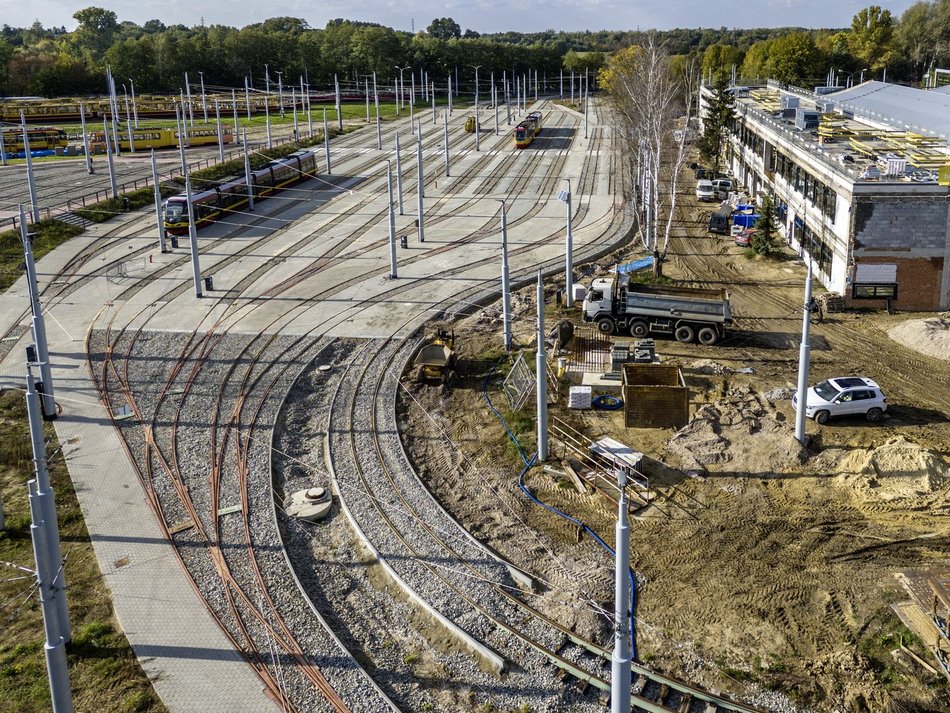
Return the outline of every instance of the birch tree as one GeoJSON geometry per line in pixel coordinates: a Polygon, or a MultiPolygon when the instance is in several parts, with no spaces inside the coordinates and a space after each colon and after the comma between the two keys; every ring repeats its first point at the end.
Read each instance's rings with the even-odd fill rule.
{"type": "Polygon", "coordinates": [[[650,32],[643,46],[632,46],[616,54],[603,74],[603,80],[610,94],[624,142],[631,155],[637,158],[637,187],[643,208],[637,237],[646,251],[654,255],[654,275],[662,275],[662,264],[668,252],[670,238],[674,228],[681,174],[686,158],[685,151],[691,120],[695,112],[694,97],[693,65],[679,63],[680,69],[674,69],[665,44],[658,42],[655,34],[650,32]]]}

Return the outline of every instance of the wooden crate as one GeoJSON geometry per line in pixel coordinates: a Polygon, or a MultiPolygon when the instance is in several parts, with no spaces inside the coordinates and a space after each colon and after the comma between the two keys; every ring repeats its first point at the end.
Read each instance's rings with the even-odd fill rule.
{"type": "Polygon", "coordinates": [[[626,428],[681,428],[687,424],[689,419],[689,395],[680,368],[672,365],[654,364],[625,364],[622,368],[622,391],[624,403],[624,423],[626,428]]]}

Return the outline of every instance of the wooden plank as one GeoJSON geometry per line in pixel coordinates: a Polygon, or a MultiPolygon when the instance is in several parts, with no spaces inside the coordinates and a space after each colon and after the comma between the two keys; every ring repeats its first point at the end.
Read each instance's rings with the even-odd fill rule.
{"type": "Polygon", "coordinates": [[[911,658],[922,668],[934,675],[939,675],[940,673],[938,670],[929,664],[911,650],[902,644],[899,649],[911,658]]]}
{"type": "Polygon", "coordinates": [[[579,493],[583,495],[587,494],[588,490],[585,484],[578,474],[568,461],[562,461],[562,466],[574,484],[579,493]]]}

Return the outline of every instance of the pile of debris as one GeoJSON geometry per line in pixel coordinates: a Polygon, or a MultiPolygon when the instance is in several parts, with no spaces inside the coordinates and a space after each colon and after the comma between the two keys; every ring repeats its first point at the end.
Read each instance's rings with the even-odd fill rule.
{"type": "Polygon", "coordinates": [[[680,461],[681,470],[705,470],[707,466],[726,463],[735,460],[744,464],[744,468],[751,474],[766,476],[787,471],[798,464],[800,447],[784,418],[764,399],[760,399],[750,386],[732,389],[727,396],[714,404],[707,404],[698,409],[688,425],[676,433],[667,445],[667,453],[680,461]],[[769,447],[762,447],[765,441],[769,447]]]}

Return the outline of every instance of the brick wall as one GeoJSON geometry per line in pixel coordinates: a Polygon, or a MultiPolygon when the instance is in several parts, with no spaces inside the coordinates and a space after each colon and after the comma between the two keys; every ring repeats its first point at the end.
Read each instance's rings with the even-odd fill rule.
{"type": "Polygon", "coordinates": [[[943,251],[947,238],[947,218],[948,204],[945,196],[933,197],[882,197],[876,196],[872,199],[856,198],[854,208],[854,236],[856,248],[865,248],[875,250],[911,250],[918,249],[943,251]]]}
{"type": "MultiPolygon", "coordinates": [[[[855,197],[853,223],[854,248],[853,255],[855,264],[897,264],[898,298],[892,303],[897,310],[938,310],[943,289],[942,278],[945,251],[948,239],[948,202],[945,196],[903,196],[855,197]]],[[[849,287],[845,302],[852,307],[885,307],[885,300],[852,299],[849,287]]]]}
{"type": "MultiPolygon", "coordinates": [[[[939,309],[942,282],[943,258],[924,258],[888,257],[879,255],[869,256],[862,255],[860,251],[855,251],[856,262],[862,264],[897,264],[898,297],[893,303],[894,308],[901,310],[917,310],[930,311],[939,309]]],[[[847,306],[855,307],[882,308],[886,307],[886,300],[860,299],[852,299],[850,288],[845,298],[847,306]]]]}

